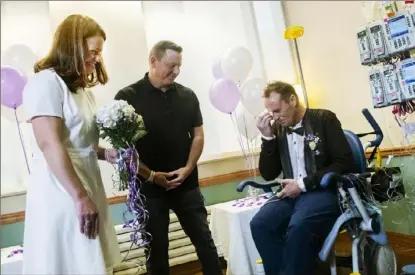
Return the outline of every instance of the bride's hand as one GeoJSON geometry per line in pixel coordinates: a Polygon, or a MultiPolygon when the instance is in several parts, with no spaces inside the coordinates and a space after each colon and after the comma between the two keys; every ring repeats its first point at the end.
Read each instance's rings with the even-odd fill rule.
{"type": "Polygon", "coordinates": [[[99,218],[98,211],[94,202],[90,198],[89,196],[84,196],[76,201],[76,209],[79,220],[80,229],[81,233],[91,239],[95,239],[99,233],[99,218]]]}
{"type": "Polygon", "coordinates": [[[117,149],[112,148],[110,149],[106,149],[105,152],[105,157],[106,161],[112,164],[117,164],[118,162],[119,157],[119,153],[117,149]]]}

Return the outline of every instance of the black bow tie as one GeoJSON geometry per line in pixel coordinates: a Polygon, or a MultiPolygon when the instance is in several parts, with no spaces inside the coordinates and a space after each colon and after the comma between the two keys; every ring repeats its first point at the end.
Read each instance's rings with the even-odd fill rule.
{"type": "Polygon", "coordinates": [[[288,135],[289,134],[295,133],[301,136],[304,136],[304,127],[300,127],[295,129],[288,127],[290,128],[287,128],[288,135]]]}

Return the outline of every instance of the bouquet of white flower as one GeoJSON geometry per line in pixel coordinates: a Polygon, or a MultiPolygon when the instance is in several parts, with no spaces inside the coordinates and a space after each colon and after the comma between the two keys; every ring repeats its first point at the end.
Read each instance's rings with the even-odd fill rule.
{"type": "Polygon", "coordinates": [[[139,139],[147,134],[142,116],[137,114],[134,108],[125,101],[121,100],[113,100],[110,104],[105,106],[99,110],[96,116],[96,120],[100,133],[100,137],[109,141],[113,147],[119,150],[119,158],[117,167],[115,167],[117,181],[113,176],[114,185],[118,185],[120,191],[128,190],[127,211],[134,215],[134,218],[126,221],[125,227],[131,227],[135,230],[131,236],[133,243],[140,247],[149,243],[151,236],[145,232],[145,225],[148,219],[148,213],[144,205],[145,198],[141,193],[141,183],[137,176],[139,165],[139,157],[134,145],[139,139]]]}
{"type": "Polygon", "coordinates": [[[135,143],[139,139],[146,135],[145,125],[142,116],[135,113],[135,109],[124,100],[113,100],[110,104],[103,107],[97,114],[97,122],[101,132],[100,137],[105,139],[109,139],[110,143],[116,148],[125,148],[135,143]]]}
{"type": "Polygon", "coordinates": [[[123,191],[129,188],[129,174],[133,171],[128,171],[129,166],[124,164],[131,163],[129,158],[134,159],[134,157],[138,160],[134,145],[138,139],[142,138],[146,133],[144,122],[142,117],[135,112],[134,108],[125,101],[121,100],[113,100],[110,104],[103,107],[97,114],[97,119],[96,119],[100,132],[100,137],[109,141],[113,147],[119,150],[121,156],[118,165],[118,169],[117,171],[119,180],[118,185],[118,190],[123,191]]]}

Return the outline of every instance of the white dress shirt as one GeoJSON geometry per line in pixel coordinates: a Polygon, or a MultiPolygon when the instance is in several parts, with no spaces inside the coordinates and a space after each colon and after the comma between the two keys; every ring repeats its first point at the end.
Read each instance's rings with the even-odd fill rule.
{"type": "MultiPolygon", "coordinates": [[[[306,189],[303,180],[303,178],[307,176],[305,165],[304,146],[304,137],[296,133],[287,134],[287,139],[293,176],[302,191],[306,193],[306,189]]],[[[266,140],[272,140],[276,138],[276,136],[270,137],[261,136],[266,140]]],[[[301,121],[292,129],[296,129],[301,127],[301,121]]]]}

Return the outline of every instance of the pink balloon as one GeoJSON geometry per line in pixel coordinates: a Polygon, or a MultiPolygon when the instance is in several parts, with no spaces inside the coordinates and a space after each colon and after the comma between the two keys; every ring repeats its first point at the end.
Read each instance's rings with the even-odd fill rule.
{"type": "Polygon", "coordinates": [[[224,74],[221,67],[221,58],[217,58],[213,64],[212,69],[213,77],[214,75],[215,79],[224,78],[224,74]]]}
{"type": "Polygon", "coordinates": [[[220,78],[215,81],[210,88],[209,94],[211,103],[216,109],[224,113],[228,113],[229,114],[233,112],[236,108],[241,99],[241,95],[237,85],[233,81],[229,79],[224,78],[220,78]]]}
{"type": "Polygon", "coordinates": [[[1,67],[1,104],[10,108],[18,108],[22,104],[23,96],[23,90],[26,84],[27,80],[19,71],[11,67],[1,67]]]}

